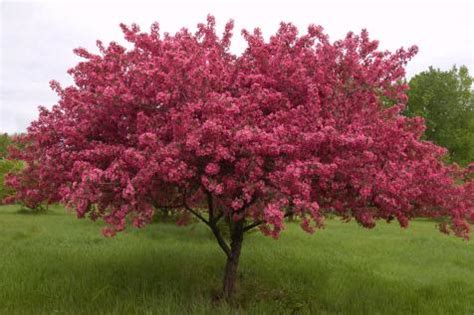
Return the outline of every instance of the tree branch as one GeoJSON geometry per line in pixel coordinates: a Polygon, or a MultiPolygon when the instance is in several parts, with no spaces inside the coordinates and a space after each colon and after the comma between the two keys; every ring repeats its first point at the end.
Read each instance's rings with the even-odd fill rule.
{"type": "Polygon", "coordinates": [[[228,257],[230,257],[231,253],[230,247],[229,246],[224,239],[221,234],[214,222],[212,225],[209,225],[219,245],[226,255],[228,257]]]}
{"type": "Polygon", "coordinates": [[[214,223],[217,223],[224,215],[223,211],[222,213],[221,211],[216,218],[215,216],[214,223]]]}
{"type": "Polygon", "coordinates": [[[208,222],[203,216],[199,214],[199,212],[195,210],[188,206],[187,202],[186,204],[185,196],[183,196],[183,202],[184,208],[190,212],[198,218],[207,225],[210,226],[209,220],[208,222]]]}
{"type": "MultiPolygon", "coordinates": [[[[243,231],[246,232],[264,223],[264,221],[263,220],[259,220],[254,222],[253,223],[248,225],[244,227],[243,231]]],[[[294,214],[294,212],[292,211],[288,211],[290,212],[285,213],[284,218],[285,218],[294,214]]]]}
{"type": "Polygon", "coordinates": [[[208,220],[210,223],[214,222],[214,209],[213,198],[212,194],[208,191],[206,191],[208,206],[208,211],[209,215],[208,220]]]}
{"type": "Polygon", "coordinates": [[[155,208],[160,209],[171,209],[182,208],[186,206],[184,204],[180,204],[178,205],[154,205],[155,208]]]}
{"type": "Polygon", "coordinates": [[[213,218],[213,210],[212,195],[207,195],[211,197],[207,202],[211,201],[208,205],[209,209],[208,208],[209,214],[209,220],[206,220],[203,216],[199,214],[199,212],[193,209],[186,203],[186,198],[184,193],[183,196],[183,204],[186,210],[187,210],[197,217],[209,227],[213,233],[219,245],[228,258],[232,254],[229,246],[224,239],[221,234],[219,229],[215,223],[222,217],[221,213],[217,218],[213,218]]]}
{"type": "Polygon", "coordinates": [[[248,225],[243,228],[243,231],[246,232],[262,224],[265,221],[259,220],[253,223],[248,225]]]}

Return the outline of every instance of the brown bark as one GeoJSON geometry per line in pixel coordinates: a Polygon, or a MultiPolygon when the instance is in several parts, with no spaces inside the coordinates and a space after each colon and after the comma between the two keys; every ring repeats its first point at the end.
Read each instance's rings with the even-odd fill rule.
{"type": "Polygon", "coordinates": [[[237,280],[237,273],[242,244],[243,242],[243,235],[247,230],[244,225],[244,220],[242,219],[236,222],[229,222],[230,236],[230,246],[223,237],[217,223],[224,215],[224,212],[216,213],[212,196],[209,192],[207,195],[208,203],[209,217],[207,220],[196,210],[191,208],[186,202],[185,196],[183,194],[183,204],[184,208],[194,215],[207,225],[210,228],[217,240],[219,245],[226,255],[227,259],[224,275],[222,293],[217,297],[220,299],[222,298],[228,301],[231,300],[235,291],[235,287],[237,280]]]}
{"type": "Polygon", "coordinates": [[[235,291],[235,285],[237,281],[237,273],[239,261],[243,239],[244,231],[244,224],[243,220],[241,220],[232,224],[231,225],[231,240],[230,253],[228,256],[226,264],[223,285],[223,289],[222,293],[224,299],[229,300],[231,299],[235,291]]]}

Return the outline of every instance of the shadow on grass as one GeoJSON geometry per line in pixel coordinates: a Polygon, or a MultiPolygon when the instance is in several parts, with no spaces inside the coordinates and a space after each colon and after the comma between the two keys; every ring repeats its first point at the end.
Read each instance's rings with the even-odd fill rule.
{"type": "Polygon", "coordinates": [[[47,208],[33,209],[25,207],[19,207],[19,209],[15,212],[16,214],[25,215],[61,215],[65,213],[65,211],[58,211],[59,209],[63,209],[59,206],[53,206],[49,208],[47,208]]]}
{"type": "Polygon", "coordinates": [[[35,209],[29,208],[23,205],[19,204],[13,204],[1,205],[0,203],[0,215],[13,215],[17,214],[22,215],[64,215],[67,211],[62,205],[58,204],[52,204],[47,207],[43,207],[35,209]]]}
{"type": "Polygon", "coordinates": [[[43,209],[35,209],[25,208],[21,208],[15,212],[18,214],[25,215],[43,215],[48,214],[53,212],[43,209]]]}

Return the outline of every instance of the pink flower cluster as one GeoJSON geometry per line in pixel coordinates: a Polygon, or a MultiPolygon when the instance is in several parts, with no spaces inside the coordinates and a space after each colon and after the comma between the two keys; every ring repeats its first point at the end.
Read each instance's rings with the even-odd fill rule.
{"type": "Polygon", "coordinates": [[[294,24],[282,23],[278,31],[266,42],[259,29],[242,32],[248,46],[241,56],[229,52],[233,24],[229,21],[222,36],[216,35],[214,18],[210,16],[194,34],[185,28],[175,34],[160,34],[158,24],[154,24],[149,32],[141,32],[138,26],[122,26],[125,37],[134,46],[130,50],[114,42],[106,47],[98,41],[99,54],[94,54],[81,48],[75,52],[86,59],[68,71],[74,79],[75,85],[63,88],[55,81],[51,85],[61,99],[51,110],[41,109],[39,118],[29,128],[23,141],[26,150],[13,152],[11,157],[25,160],[28,166],[22,174],[10,176],[8,183],[17,190],[16,198],[37,202],[43,199],[60,200],[77,210],[78,215],[104,219],[109,227],[104,233],[109,236],[125,228],[126,218],[131,216],[138,227],[148,223],[156,207],[184,202],[199,209],[211,195],[216,210],[234,220],[245,220],[247,224],[263,221],[262,230],[276,238],[283,229],[283,217],[291,214],[302,219],[302,227],[309,232],[324,226],[324,215],[330,212],[348,219],[353,218],[366,227],[373,227],[377,219],[397,219],[404,228],[410,219],[419,216],[446,218],[441,230],[467,238],[474,215],[474,189],[472,169],[464,171],[455,166],[447,166],[441,161],[446,150],[421,139],[425,127],[422,118],[406,118],[400,114],[406,101],[407,85],[403,83],[406,62],[418,51],[416,47],[389,52],[377,50],[378,42],[370,39],[366,31],[331,42],[320,26],[310,26],[307,33],[300,36],[294,24]],[[386,108],[386,100],[397,105],[386,108]]]}

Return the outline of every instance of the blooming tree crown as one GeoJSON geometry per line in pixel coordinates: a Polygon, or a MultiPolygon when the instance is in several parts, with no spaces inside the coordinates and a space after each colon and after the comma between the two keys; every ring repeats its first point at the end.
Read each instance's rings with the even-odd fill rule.
{"type": "Polygon", "coordinates": [[[158,24],[153,24],[149,33],[141,32],[137,25],[121,26],[126,39],[134,45],[131,50],[113,42],[106,47],[98,40],[98,55],[79,47],[74,52],[86,60],[69,70],[76,84],[63,88],[54,80],[50,84],[60,97],[59,103],[50,110],[41,107],[39,119],[32,123],[22,140],[26,150],[12,152],[12,156],[26,161],[29,165],[23,173],[10,176],[9,183],[17,189],[17,198],[32,196],[39,200],[47,196],[33,193],[44,190],[52,200],[60,200],[75,208],[79,217],[103,218],[110,227],[104,232],[111,234],[124,229],[127,217],[132,218],[135,226],[142,226],[151,220],[155,207],[175,207],[178,212],[189,206],[201,207],[210,197],[218,212],[230,220],[260,223],[261,232],[277,237],[284,227],[284,217],[291,214],[300,217],[302,227],[309,232],[324,226],[324,215],[329,212],[355,220],[365,227],[374,227],[376,219],[397,219],[404,228],[410,219],[419,215],[452,219],[441,228],[463,237],[469,236],[469,220],[473,220],[474,189],[467,173],[456,166],[446,166],[442,160],[446,150],[421,139],[425,127],[422,118],[408,118],[399,114],[407,101],[404,66],[418,49],[413,47],[392,52],[378,50],[378,42],[370,39],[365,29],[359,34],[349,33],[341,40],[331,42],[321,27],[311,25],[303,36],[293,24],[283,23],[275,34],[266,42],[259,29],[241,32],[249,45],[239,57],[230,52],[233,22],[227,23],[222,37],[216,34],[214,17],[209,16],[206,24],[199,24],[196,33],[183,29],[175,34],[160,34],[158,24]],[[26,180],[33,173],[38,180],[34,185],[26,180]]]}

